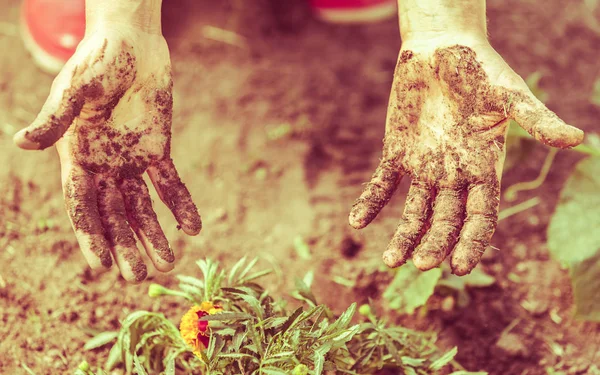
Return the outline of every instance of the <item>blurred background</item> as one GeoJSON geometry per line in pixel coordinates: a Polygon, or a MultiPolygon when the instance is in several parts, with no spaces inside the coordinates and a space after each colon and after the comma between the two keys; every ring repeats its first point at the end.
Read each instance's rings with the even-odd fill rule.
{"type": "MultiPolygon", "coordinates": [[[[178,231],[174,220],[162,204],[155,207],[178,260],[175,272],[163,276],[152,269],[148,280],[175,286],[174,273],[197,274],[195,260],[208,256],[229,266],[243,255],[257,256],[280,271],[272,283],[277,290],[286,291],[296,278],[314,271],[317,298],[340,312],[353,302],[365,303],[371,297],[389,319],[411,327],[438,331],[441,347],[459,346],[458,361],[470,370],[484,370],[492,374],[594,374],[600,361],[600,330],[597,324],[573,319],[573,296],[568,272],[548,254],[547,228],[559,200],[560,191],[584,154],[559,151],[542,185],[502,201],[502,210],[526,202],[500,222],[492,244],[479,267],[493,280],[460,295],[439,291],[411,315],[389,307],[382,295],[395,275],[380,268],[380,257],[402,213],[407,181],[372,225],[357,233],[346,224],[349,209],[378,163],[388,98],[401,40],[395,15],[369,24],[335,24],[318,19],[306,0],[165,0],[163,6],[163,31],[171,50],[174,79],[173,157],[205,220],[201,236],[189,238],[178,231]]],[[[147,284],[127,285],[115,269],[103,274],[91,272],[80,253],[63,207],[58,159],[55,151],[25,152],[12,145],[11,136],[34,119],[49,91],[53,76],[40,70],[26,51],[20,33],[20,0],[0,0],[0,265],[0,374],[59,374],[75,367],[84,358],[100,362],[108,353],[104,348],[85,353],[81,346],[94,332],[117,329],[121,318],[135,309],[156,309],[176,320],[187,307],[153,300],[146,296],[147,284]]],[[[544,98],[548,106],[567,122],[593,134],[600,129],[600,6],[596,0],[558,1],[488,0],[488,27],[491,44],[544,98]]],[[[524,141],[509,156],[511,164],[503,179],[504,188],[538,178],[549,150],[524,141]]]]}

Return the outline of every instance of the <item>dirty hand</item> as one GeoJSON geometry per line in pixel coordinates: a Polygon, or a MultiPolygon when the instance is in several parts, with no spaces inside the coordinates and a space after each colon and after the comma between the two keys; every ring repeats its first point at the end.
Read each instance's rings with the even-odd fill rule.
{"type": "Polygon", "coordinates": [[[172,108],[172,84],[169,52],[162,35],[127,26],[111,28],[100,26],[87,34],[75,53],[54,81],[49,97],[39,115],[31,125],[15,135],[15,143],[25,149],[44,149],[56,143],[61,162],[63,189],[67,210],[82,252],[92,268],[110,267],[114,258],[124,278],[129,281],[139,282],[145,279],[147,270],[137,248],[134,231],[155,267],[164,272],[173,269],[174,255],[153,210],[150,194],[142,176],[147,172],[163,202],[170,208],[182,229],[189,235],[197,235],[201,228],[201,220],[189,192],[180,179],[170,156],[172,108]]]}
{"type": "Polygon", "coordinates": [[[537,140],[547,145],[562,148],[572,147],[583,141],[583,132],[566,124],[534,97],[524,82],[489,45],[486,39],[457,36],[447,36],[425,42],[409,40],[404,41],[395,72],[388,112],[382,159],[371,181],[353,207],[349,220],[352,226],[359,229],[368,225],[388,202],[403,176],[409,176],[412,180],[401,221],[383,256],[384,262],[391,267],[401,266],[412,255],[414,264],[421,270],[427,270],[438,266],[451,253],[451,267],[454,274],[467,275],[480,260],[496,228],[500,195],[500,182],[505,153],[505,141],[509,119],[514,119],[537,140]]]}

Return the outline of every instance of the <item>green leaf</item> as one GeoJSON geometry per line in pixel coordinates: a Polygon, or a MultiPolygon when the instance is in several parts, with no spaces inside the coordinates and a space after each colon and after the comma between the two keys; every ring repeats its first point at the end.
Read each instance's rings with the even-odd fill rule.
{"type": "Polygon", "coordinates": [[[356,325],[344,330],[338,334],[332,337],[331,338],[332,341],[337,342],[344,342],[344,343],[352,339],[358,332],[360,327],[359,325],[356,325]]]}
{"type": "Polygon", "coordinates": [[[447,352],[441,357],[432,363],[429,367],[429,369],[436,371],[441,369],[453,360],[456,355],[458,351],[457,347],[455,346],[454,348],[447,352]]]}
{"type": "Polygon", "coordinates": [[[353,302],[348,308],[345,312],[341,314],[339,318],[335,321],[336,328],[346,328],[350,322],[356,311],[357,306],[357,302],[353,302]]]}
{"type": "Polygon", "coordinates": [[[299,318],[292,322],[292,323],[288,329],[289,330],[297,326],[301,323],[307,321],[308,321],[316,317],[318,318],[319,315],[322,314],[325,309],[325,305],[318,305],[314,307],[307,311],[302,313],[299,318]]]}
{"type": "Polygon", "coordinates": [[[226,354],[221,354],[220,353],[219,358],[228,358],[237,359],[250,358],[254,358],[254,357],[248,354],[238,353],[228,353],[226,354]]]}
{"type": "Polygon", "coordinates": [[[312,306],[317,305],[316,299],[313,294],[308,285],[304,281],[300,279],[296,279],[295,283],[297,291],[291,295],[295,298],[312,304],[312,306]]]}
{"type": "Polygon", "coordinates": [[[165,371],[165,375],[175,375],[175,361],[176,360],[172,359],[167,362],[165,371]]]}
{"type": "Polygon", "coordinates": [[[453,289],[460,292],[466,290],[466,287],[485,287],[493,285],[496,281],[494,277],[486,273],[480,267],[476,267],[470,274],[460,277],[449,273],[444,275],[444,276],[438,283],[439,286],[444,286],[448,288],[453,289]]]}
{"type": "Polygon", "coordinates": [[[333,344],[326,342],[314,350],[314,353],[320,355],[324,357],[331,349],[333,344]]]}
{"type": "Polygon", "coordinates": [[[421,359],[413,358],[405,356],[402,356],[401,359],[402,364],[414,367],[421,367],[425,359],[421,359]]]}
{"type": "Polygon", "coordinates": [[[219,313],[212,315],[206,315],[200,318],[199,317],[199,321],[222,321],[235,320],[237,321],[253,319],[252,315],[245,313],[225,312],[223,313],[219,313]]]}
{"type": "Polygon", "coordinates": [[[261,305],[259,300],[253,296],[249,295],[239,294],[239,297],[249,304],[255,314],[259,319],[263,319],[263,309],[261,305]]]}
{"type": "Polygon", "coordinates": [[[258,262],[258,258],[254,258],[253,260],[249,262],[245,269],[240,273],[239,278],[239,279],[243,279],[248,273],[256,264],[258,262]]]}
{"type": "Polygon", "coordinates": [[[179,286],[179,287],[182,291],[191,295],[195,295],[202,296],[203,292],[201,289],[195,286],[189,285],[184,283],[180,283],[179,286]]]}
{"type": "Polygon", "coordinates": [[[136,311],[130,314],[123,320],[122,324],[122,328],[124,329],[128,328],[140,318],[156,315],[158,315],[147,311],[139,310],[141,311],[136,311]]]}
{"type": "Polygon", "coordinates": [[[228,283],[229,285],[233,285],[237,275],[238,270],[243,266],[246,261],[246,256],[244,256],[232,267],[229,274],[228,283]]]}
{"type": "Polygon", "coordinates": [[[235,352],[239,352],[240,349],[243,344],[247,334],[243,329],[242,331],[240,327],[239,330],[233,337],[230,344],[231,350],[235,352]]]}
{"type": "Polygon", "coordinates": [[[402,362],[402,360],[394,343],[388,336],[384,336],[384,344],[392,358],[394,359],[396,367],[397,366],[399,366],[402,362]]]}
{"type": "Polygon", "coordinates": [[[177,275],[178,280],[179,278],[180,283],[184,283],[195,287],[200,289],[204,289],[205,286],[203,281],[194,277],[187,276],[183,275],[177,275]]]}
{"type": "MultiPolygon", "coordinates": [[[[475,267],[471,272],[471,273],[462,277],[463,280],[467,286],[476,287],[487,287],[495,284],[496,280],[494,277],[488,274],[480,267],[475,267]]],[[[459,276],[453,275],[455,277],[459,276]]]]}
{"type": "Polygon", "coordinates": [[[445,287],[453,290],[461,292],[466,290],[466,284],[462,278],[455,275],[450,274],[439,280],[440,281],[436,284],[441,287],[445,287]]]}
{"type": "Polygon", "coordinates": [[[256,325],[258,326],[262,325],[265,329],[278,328],[279,328],[290,318],[286,317],[272,317],[266,319],[256,325]]]}
{"type": "Polygon", "coordinates": [[[203,351],[200,351],[200,356],[203,363],[208,366],[210,363],[210,362],[209,358],[208,358],[205,350],[201,350],[203,351]]]}
{"type": "Polygon", "coordinates": [[[600,208],[600,158],[587,158],[579,163],[574,171],[565,184],[561,193],[559,203],[548,227],[548,246],[554,258],[566,264],[579,263],[597,254],[600,248],[600,208]]]}
{"type": "Polygon", "coordinates": [[[312,285],[314,278],[314,272],[313,270],[309,270],[305,275],[303,279],[304,284],[310,289],[312,285]]]}
{"type": "Polygon", "coordinates": [[[98,348],[107,344],[113,341],[118,337],[119,333],[117,332],[103,332],[88,340],[84,346],[84,350],[90,350],[98,348]]]}
{"type": "Polygon", "coordinates": [[[294,239],[294,248],[296,252],[296,253],[300,258],[305,260],[309,260],[312,258],[309,245],[305,242],[302,236],[296,236],[294,239]]]}
{"type": "Polygon", "coordinates": [[[288,375],[288,372],[274,367],[262,367],[260,370],[261,375],[262,374],[271,375],[288,375]]]}
{"type": "Polygon", "coordinates": [[[313,357],[314,367],[314,374],[316,375],[320,375],[324,371],[323,370],[325,359],[324,355],[319,352],[315,352],[313,357]]]}
{"type": "Polygon", "coordinates": [[[248,292],[241,289],[228,287],[225,287],[221,288],[222,291],[233,294],[248,294],[248,292]]]}
{"type": "Polygon", "coordinates": [[[298,307],[290,316],[285,322],[281,328],[281,333],[285,333],[289,328],[303,312],[303,308],[302,307],[298,307]]]}
{"type": "Polygon", "coordinates": [[[21,366],[29,375],[37,375],[24,363],[22,363],[21,366]]]}
{"type": "Polygon", "coordinates": [[[600,322],[600,252],[593,257],[578,263],[571,265],[570,273],[576,308],[575,317],[589,321],[600,322]]]}
{"type": "Polygon", "coordinates": [[[264,276],[271,274],[274,271],[270,270],[265,270],[263,271],[259,271],[247,276],[240,280],[241,283],[245,284],[249,282],[264,276]]]}
{"type": "Polygon", "coordinates": [[[138,356],[136,355],[134,355],[134,361],[133,359],[135,370],[137,375],[148,375],[146,371],[142,365],[141,364],[138,356]]]}
{"type": "Polygon", "coordinates": [[[115,366],[121,362],[122,358],[122,345],[120,341],[117,341],[110,351],[104,367],[107,371],[111,371],[115,366]]]}
{"type": "Polygon", "coordinates": [[[383,297],[388,301],[391,308],[410,314],[414,312],[416,308],[423,306],[434,292],[435,287],[442,274],[441,268],[435,268],[425,272],[419,271],[412,263],[408,263],[398,269],[393,280],[383,293],[383,297]]]}

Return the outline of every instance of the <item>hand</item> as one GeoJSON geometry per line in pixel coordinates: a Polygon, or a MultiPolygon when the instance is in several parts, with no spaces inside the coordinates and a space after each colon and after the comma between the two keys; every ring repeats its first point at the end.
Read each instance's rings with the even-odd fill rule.
{"type": "Polygon", "coordinates": [[[456,38],[450,37],[433,42],[405,42],[399,56],[389,106],[382,159],[371,181],[353,207],[349,220],[352,226],[359,229],[368,225],[388,202],[403,176],[408,175],[412,181],[402,218],[395,234],[383,256],[384,262],[391,267],[401,266],[412,255],[414,263],[421,271],[437,267],[452,251],[451,266],[456,275],[467,275],[480,260],[496,228],[500,195],[500,182],[505,153],[505,141],[509,119],[514,119],[537,140],[547,145],[562,148],[572,147],[583,141],[583,132],[566,124],[534,97],[524,82],[503,60],[484,39],[466,39],[456,44],[456,38]]]}
{"type": "Polygon", "coordinates": [[[145,279],[147,270],[137,248],[133,232],[137,234],[153,264],[160,271],[166,272],[173,268],[174,256],[153,209],[148,189],[142,177],[147,172],[163,202],[170,208],[182,229],[189,235],[197,235],[201,228],[201,220],[189,192],[180,179],[170,156],[172,108],[172,84],[169,52],[165,41],[161,35],[121,27],[109,32],[100,29],[86,36],[75,53],[55,80],[49,97],[39,115],[30,126],[15,135],[15,143],[24,149],[44,149],[56,143],[61,162],[63,189],[67,210],[82,252],[92,268],[110,267],[114,258],[124,278],[129,281],[139,282],[145,279]]]}

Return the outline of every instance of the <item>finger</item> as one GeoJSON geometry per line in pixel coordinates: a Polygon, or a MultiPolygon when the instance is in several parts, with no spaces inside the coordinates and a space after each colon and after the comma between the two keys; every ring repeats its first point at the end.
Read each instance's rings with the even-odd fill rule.
{"type": "Polygon", "coordinates": [[[98,207],[96,188],[93,177],[82,169],[68,165],[68,170],[64,174],[63,189],[65,200],[65,205],[74,231],[81,250],[88,263],[92,269],[106,268],[110,268],[112,264],[112,259],[110,253],[110,245],[106,238],[102,224],[98,207]]]}
{"type": "Polygon", "coordinates": [[[49,95],[42,109],[31,125],[15,134],[14,141],[18,146],[24,149],[44,149],[52,145],[59,139],[60,139],[73,122],[75,118],[79,115],[87,98],[92,99],[101,96],[104,90],[100,81],[94,80],[87,84],[83,84],[76,77],[78,68],[72,69],[65,67],[54,81],[49,95]]]}
{"type": "Polygon", "coordinates": [[[382,160],[376,170],[372,178],[359,198],[354,204],[349,216],[349,222],[352,227],[359,229],[366,227],[378,214],[384,206],[388,203],[400,182],[402,175],[398,167],[392,161],[386,160],[382,160]]]}
{"type": "Polygon", "coordinates": [[[480,184],[471,186],[468,193],[466,208],[466,218],[457,244],[452,255],[451,262],[452,273],[461,276],[469,274],[481,258],[491,239],[496,227],[498,215],[499,201],[500,190],[498,186],[480,184]]]}
{"type": "Polygon", "coordinates": [[[509,94],[510,110],[510,116],[524,129],[537,140],[546,145],[554,147],[563,148],[573,147],[581,143],[584,138],[584,133],[580,129],[566,124],[559,117],[536,98],[523,94],[509,94]]]}
{"type": "Polygon", "coordinates": [[[167,239],[161,227],[155,212],[152,207],[152,201],[147,186],[141,177],[139,178],[124,179],[119,186],[123,197],[128,218],[131,226],[144,246],[149,257],[157,269],[162,272],[167,272],[173,269],[174,255],[170,247],[167,239]]]}
{"type": "Polygon", "coordinates": [[[187,188],[180,178],[171,158],[168,158],[149,168],[148,173],[161,199],[169,208],[185,233],[189,235],[197,235],[200,231],[202,227],[201,219],[197,209],[187,188]]]}
{"type": "Polygon", "coordinates": [[[146,278],[147,274],[146,266],[143,261],[136,246],[136,242],[132,231],[128,223],[123,199],[114,179],[110,178],[98,177],[96,183],[98,191],[98,205],[101,219],[115,259],[123,277],[128,281],[133,282],[141,282],[146,278]]]}
{"type": "Polygon", "coordinates": [[[431,206],[433,194],[433,190],[421,182],[413,180],[410,187],[404,210],[403,216],[397,229],[387,249],[383,255],[383,259],[385,264],[390,267],[397,267],[405,263],[407,259],[411,254],[413,250],[419,243],[423,235],[427,230],[431,213],[431,206]]]}
{"type": "Polygon", "coordinates": [[[416,267],[424,271],[439,266],[453,248],[458,239],[464,218],[465,212],[465,194],[461,191],[446,189],[441,189],[436,198],[431,221],[431,226],[419,245],[416,249],[413,255],[413,261],[416,267]]]}

